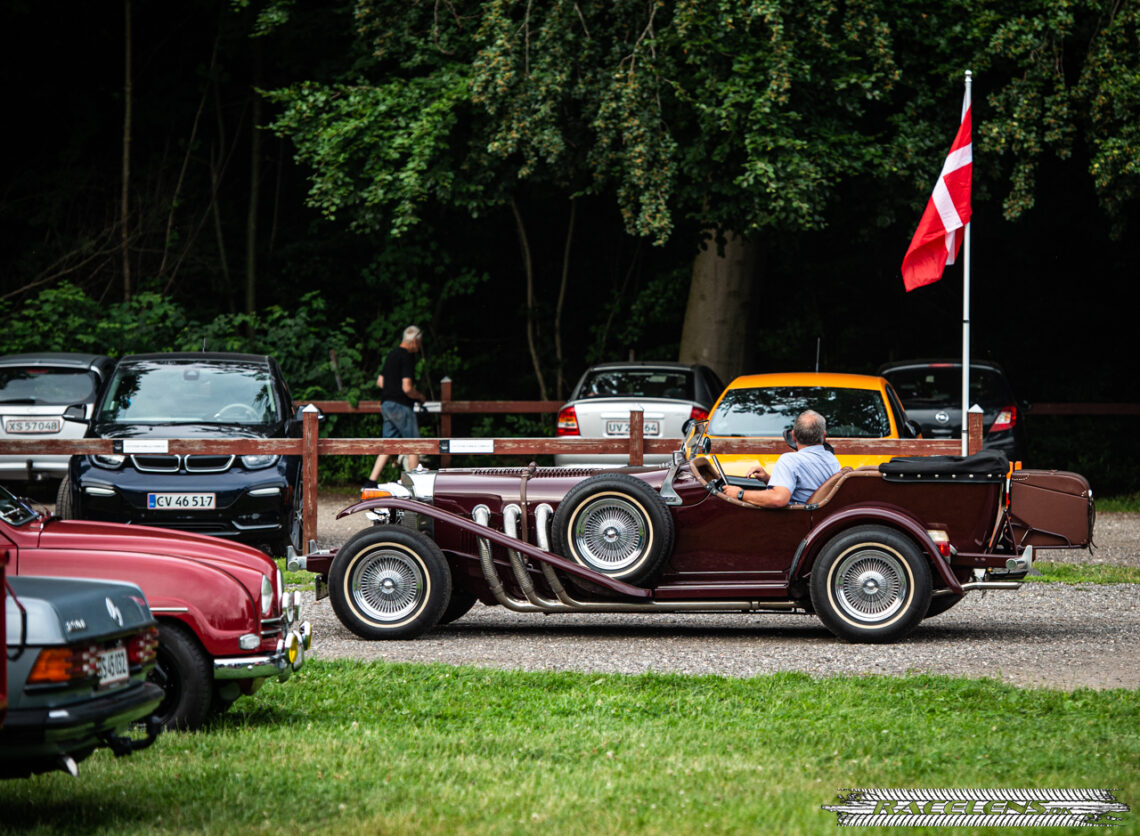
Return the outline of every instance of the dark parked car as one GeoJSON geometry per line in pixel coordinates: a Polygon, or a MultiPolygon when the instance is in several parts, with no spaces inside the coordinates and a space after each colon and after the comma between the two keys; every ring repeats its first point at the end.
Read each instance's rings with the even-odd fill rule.
{"type": "Polygon", "coordinates": [[[57,512],[61,517],[141,524],[180,529],[238,540],[283,555],[287,545],[301,546],[300,457],[269,455],[172,454],[165,451],[165,439],[301,437],[302,423],[278,364],[271,357],[220,353],[168,353],[122,357],[97,404],[88,435],[119,440],[124,452],[106,455],[75,456],[57,497],[57,512]]]}
{"type": "Polygon", "coordinates": [[[283,682],[302,666],[311,638],[309,624],[301,621],[299,592],[285,590],[282,574],[270,557],[251,547],[211,537],[163,529],[84,521],[65,521],[41,515],[0,486],[0,555],[8,556],[8,576],[88,577],[133,582],[143,590],[152,612],[158,618],[160,644],[151,679],[162,688],[163,699],[155,714],[169,728],[198,728],[212,712],[222,711],[243,694],[252,694],[272,678],[283,682]]]}
{"type": "Polygon", "coordinates": [[[405,474],[405,482],[383,486],[389,496],[361,502],[341,514],[370,510],[384,522],[357,533],[338,550],[294,557],[290,565],[317,573],[317,594],[328,593],[340,622],[363,638],[407,639],[461,617],[477,601],[528,613],[814,612],[832,633],[848,641],[881,642],[901,640],[926,618],[948,610],[972,590],[1015,589],[1031,568],[1036,550],[1087,546],[1092,536],[1093,504],[1087,481],[1071,472],[1011,470],[1001,453],[984,451],[975,456],[903,459],[834,474],[805,504],[763,509],[719,490],[725,483],[757,490],[763,483],[724,475],[698,427],[669,467],[595,471],[561,468],[486,468],[405,474]]]}
{"type": "MultiPolygon", "coordinates": [[[[79,353],[43,352],[0,356],[0,439],[47,440],[83,438],[87,429],[85,421],[91,417],[97,394],[114,369],[114,361],[105,356],[79,353]]],[[[0,455],[0,482],[27,481],[47,478],[62,479],[67,473],[69,455],[38,454],[33,456],[0,455]]]]}
{"type": "MultiPolygon", "coordinates": [[[[960,361],[921,361],[890,362],[880,368],[880,374],[891,382],[902,401],[908,417],[919,424],[924,439],[960,438],[962,427],[962,365],[960,361]]],[[[969,405],[977,404],[983,411],[983,447],[1002,451],[1012,461],[1024,460],[1026,453],[1026,441],[1023,417],[1027,407],[1016,398],[1004,372],[998,364],[985,361],[972,361],[970,365],[969,405]]]]}
{"type": "MultiPolygon", "coordinates": [[[[631,362],[596,364],[585,372],[558,415],[557,432],[558,437],[629,438],[629,412],[638,407],[643,411],[644,438],[684,438],[683,426],[691,419],[704,420],[725,386],[708,366],[665,362],[631,362]]],[[[595,454],[557,454],[554,461],[558,466],[628,465],[628,456],[595,454]]],[[[645,456],[646,463],[663,463],[669,456],[645,456]]]]}
{"type": "Polygon", "coordinates": [[[120,756],[151,744],[162,727],[151,715],[162,700],[162,688],[146,680],[157,659],[158,627],[139,588],[132,584],[69,578],[9,577],[5,606],[5,643],[9,692],[8,712],[0,732],[0,778],[21,777],[60,768],[77,775],[77,764],[99,747],[107,747],[120,756]],[[132,734],[131,726],[146,720],[145,737],[132,734]]]}

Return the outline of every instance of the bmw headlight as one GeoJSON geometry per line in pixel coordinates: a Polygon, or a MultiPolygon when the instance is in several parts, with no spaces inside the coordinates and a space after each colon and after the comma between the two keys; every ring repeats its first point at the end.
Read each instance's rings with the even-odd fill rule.
{"type": "Polygon", "coordinates": [[[109,454],[95,454],[90,456],[90,460],[97,466],[108,469],[118,469],[122,467],[126,459],[125,455],[109,454]]]}
{"type": "Polygon", "coordinates": [[[275,465],[279,459],[279,455],[255,454],[250,455],[245,455],[241,456],[242,464],[249,469],[261,469],[275,465]]]}
{"type": "Polygon", "coordinates": [[[269,616],[273,600],[273,588],[269,577],[263,575],[261,581],[261,613],[263,617],[269,616]]]}

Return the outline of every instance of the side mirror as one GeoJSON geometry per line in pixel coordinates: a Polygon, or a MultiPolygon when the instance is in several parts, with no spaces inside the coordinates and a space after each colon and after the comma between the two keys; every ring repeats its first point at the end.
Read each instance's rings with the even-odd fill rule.
{"type": "Polygon", "coordinates": [[[65,409],[62,415],[64,420],[84,424],[88,424],[85,408],[83,404],[73,404],[65,409]]]}
{"type": "Polygon", "coordinates": [[[784,430],[783,437],[789,447],[794,450],[798,450],[798,446],[795,440],[793,428],[789,427],[784,430]]]}
{"type": "Polygon", "coordinates": [[[905,438],[916,439],[921,438],[921,428],[919,424],[913,420],[908,418],[904,423],[905,438]]]}

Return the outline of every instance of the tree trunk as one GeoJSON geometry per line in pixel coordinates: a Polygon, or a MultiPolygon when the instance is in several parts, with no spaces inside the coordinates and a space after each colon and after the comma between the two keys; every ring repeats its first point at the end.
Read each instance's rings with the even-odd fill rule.
{"type": "Polygon", "coordinates": [[[576,200],[572,198],[570,204],[570,212],[563,257],[561,278],[554,319],[554,331],[557,371],[555,392],[557,399],[562,399],[564,395],[564,362],[561,325],[569,274],[569,269],[576,215],[576,200]]]}
{"type": "Polygon", "coordinates": [[[541,367],[536,340],[536,321],[533,265],[524,222],[515,200],[511,196],[510,205],[516,224],[516,231],[520,247],[520,253],[524,269],[526,297],[526,332],[528,347],[539,388],[541,400],[548,400],[547,390],[541,367]]]}
{"type": "MultiPolygon", "coordinates": [[[[250,164],[251,168],[246,243],[246,280],[245,309],[247,313],[253,314],[256,308],[256,292],[258,220],[259,197],[261,173],[261,97],[255,88],[252,92],[251,157],[250,164]]],[[[260,43],[254,43],[254,88],[260,87],[261,58],[260,43]]]]}
{"type": "Polygon", "coordinates": [[[129,198],[133,94],[132,85],[132,23],[131,0],[124,0],[124,34],[125,38],[124,49],[124,110],[122,152],[120,224],[121,228],[121,251],[123,278],[123,301],[129,301],[132,294],[129,245],[130,230],[129,225],[129,198]]]}
{"type": "Polygon", "coordinates": [[[756,264],[756,243],[729,232],[725,234],[723,255],[719,255],[715,235],[710,232],[695,258],[679,353],[679,362],[709,365],[726,383],[743,372],[749,357],[747,345],[751,290],[756,264]]]}

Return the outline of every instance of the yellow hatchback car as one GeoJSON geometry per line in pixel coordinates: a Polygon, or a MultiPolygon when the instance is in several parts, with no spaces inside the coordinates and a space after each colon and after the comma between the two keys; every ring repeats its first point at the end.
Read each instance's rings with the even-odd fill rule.
{"type": "MultiPolygon", "coordinates": [[[[717,438],[755,438],[768,440],[784,438],[797,416],[806,409],[814,409],[826,418],[828,437],[842,466],[878,465],[891,456],[843,453],[842,438],[891,439],[920,437],[917,425],[907,419],[899,397],[886,379],[875,376],[833,373],[782,373],[739,376],[727,387],[711,411],[707,432],[715,451],[717,438]]],[[[727,475],[743,476],[759,465],[771,472],[779,453],[733,453],[716,455],[727,475]]]]}

